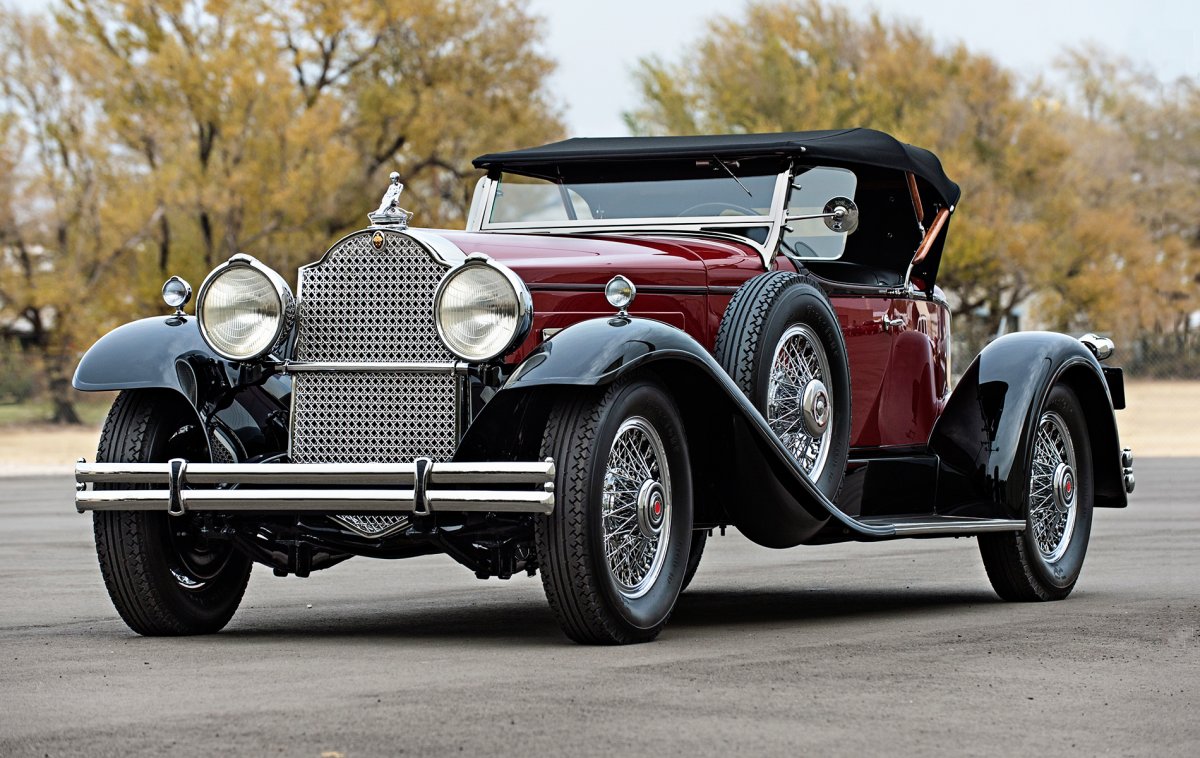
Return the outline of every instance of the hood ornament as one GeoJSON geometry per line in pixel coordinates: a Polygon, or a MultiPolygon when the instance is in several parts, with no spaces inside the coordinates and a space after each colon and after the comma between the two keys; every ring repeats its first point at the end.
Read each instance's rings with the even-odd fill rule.
{"type": "Polygon", "coordinates": [[[413,214],[409,211],[399,207],[399,199],[404,187],[400,182],[400,175],[396,172],[392,172],[389,177],[390,185],[384,195],[378,209],[368,214],[368,218],[373,225],[380,226],[394,226],[402,229],[406,227],[413,214]]]}

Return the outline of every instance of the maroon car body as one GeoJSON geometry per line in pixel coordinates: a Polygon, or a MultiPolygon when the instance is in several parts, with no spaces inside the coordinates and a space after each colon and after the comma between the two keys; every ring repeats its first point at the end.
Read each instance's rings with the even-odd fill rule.
{"type": "Polygon", "coordinates": [[[778,134],[576,140],[477,158],[480,178],[465,231],[409,228],[397,174],[369,226],[338,241],[321,259],[300,269],[296,296],[283,278],[250,256],[236,256],[213,271],[200,288],[194,318],[183,311],[192,289],[174,276],[163,288],[173,315],[130,323],[105,336],[82,358],[74,383],[81,390],[120,390],[94,463],[79,463],[77,508],[95,513],[98,552],[111,598],[129,625],[143,635],[217,631],[236,610],[253,561],[299,577],[359,555],[389,559],[444,552],[483,578],[540,572],[550,604],[568,636],[581,642],[630,643],[655,637],[696,570],[710,531],[732,526],[766,547],[940,536],[977,536],[991,583],[1005,599],[1044,600],[1066,598],[1080,574],[1094,507],[1124,507],[1133,488],[1132,453],[1120,447],[1114,411],[1124,405],[1121,369],[1102,364],[1114,350],[1110,340],[1036,332],[999,337],[970,362],[952,387],[951,315],[937,275],[959,191],[933,154],[869,129],[778,134]]]}

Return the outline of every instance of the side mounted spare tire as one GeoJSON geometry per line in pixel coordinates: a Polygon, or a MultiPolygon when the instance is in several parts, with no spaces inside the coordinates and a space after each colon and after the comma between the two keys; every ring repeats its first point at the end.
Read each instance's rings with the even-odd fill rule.
{"type": "Polygon", "coordinates": [[[715,348],[716,358],[763,416],[817,488],[831,500],[836,498],[843,482],[849,451],[851,420],[850,382],[847,352],[841,329],[830,301],[816,281],[809,274],[774,271],[752,278],[735,293],[720,324],[715,348]]]}

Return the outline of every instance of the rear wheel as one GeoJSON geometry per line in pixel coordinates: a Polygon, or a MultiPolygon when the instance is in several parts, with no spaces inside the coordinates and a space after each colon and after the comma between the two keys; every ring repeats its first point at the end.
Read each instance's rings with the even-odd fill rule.
{"type": "MultiPolygon", "coordinates": [[[[240,603],[251,571],[251,561],[226,541],[206,538],[191,516],[170,517],[165,511],[96,511],[93,518],[97,555],[109,596],[121,617],[134,632],[149,636],[203,634],[217,632],[227,624],[240,603]]],[[[103,428],[96,460],[103,462],[162,462],[176,457],[208,461],[203,434],[183,402],[166,392],[122,391],[110,411],[103,428]]]]}
{"type": "Polygon", "coordinates": [[[1026,528],[1023,532],[979,535],[979,544],[986,571],[994,589],[1001,598],[1012,601],[1039,601],[1064,599],[1071,593],[1080,573],[1090,537],[1093,503],[1092,457],[1083,407],[1075,394],[1068,386],[1058,385],[1049,394],[1040,413],[1034,440],[1030,474],[1025,491],[1026,528]]]}
{"type": "Polygon", "coordinates": [[[560,400],[551,412],[543,442],[543,453],[556,460],[556,505],[552,515],[538,520],[535,535],[543,585],[551,607],[568,637],[581,643],[616,644],[647,641],[656,637],[668,620],[683,585],[692,533],[691,474],[684,433],[674,402],[658,382],[644,377],[619,381],[609,387],[560,400]]]}

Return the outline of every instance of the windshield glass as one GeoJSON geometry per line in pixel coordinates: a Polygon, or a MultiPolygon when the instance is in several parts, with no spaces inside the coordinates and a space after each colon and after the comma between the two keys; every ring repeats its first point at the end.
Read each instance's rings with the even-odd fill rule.
{"type": "Polygon", "coordinates": [[[631,179],[606,177],[556,181],[506,173],[499,179],[488,224],[543,223],[620,219],[715,218],[732,220],[769,215],[776,181],[776,173],[738,174],[737,163],[725,164],[737,179],[716,162],[700,161],[687,172],[691,175],[631,179]]]}

